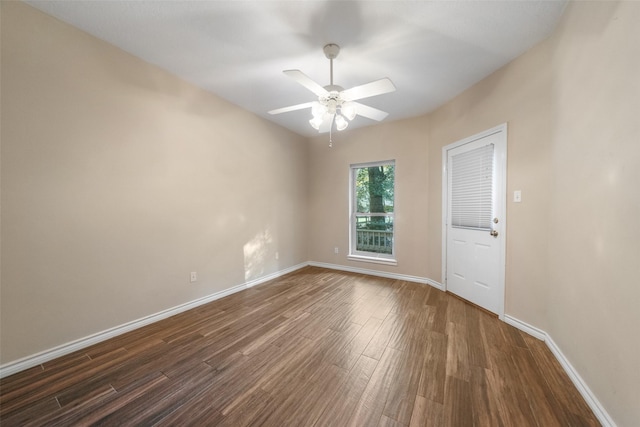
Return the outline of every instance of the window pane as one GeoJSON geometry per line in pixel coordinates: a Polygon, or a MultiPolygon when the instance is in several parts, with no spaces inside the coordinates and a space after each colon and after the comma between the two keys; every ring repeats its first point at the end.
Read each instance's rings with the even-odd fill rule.
{"type": "Polygon", "coordinates": [[[395,160],[383,162],[355,165],[351,165],[352,177],[352,185],[350,192],[352,200],[350,216],[351,223],[350,230],[350,254],[354,256],[361,256],[392,260],[394,253],[394,200],[395,160]]]}
{"type": "Polygon", "coordinates": [[[491,229],[493,186],[493,143],[483,147],[453,156],[451,167],[452,180],[451,191],[451,210],[452,226],[470,228],[491,229]]]}
{"type": "Polygon", "coordinates": [[[393,165],[384,165],[379,166],[360,168],[356,169],[356,210],[360,213],[390,213],[394,211],[394,174],[395,170],[393,165]]]}
{"type": "Polygon", "coordinates": [[[356,250],[377,253],[391,254],[393,246],[393,218],[388,216],[356,215],[356,250]]]}

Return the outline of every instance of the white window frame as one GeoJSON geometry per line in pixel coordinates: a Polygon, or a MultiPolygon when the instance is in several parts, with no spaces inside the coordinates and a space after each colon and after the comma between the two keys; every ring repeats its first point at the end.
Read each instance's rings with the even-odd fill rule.
{"type": "MultiPolygon", "coordinates": [[[[397,265],[396,254],[396,226],[395,217],[396,207],[395,186],[396,182],[394,177],[394,212],[393,213],[367,214],[374,216],[380,216],[391,217],[393,221],[392,253],[390,254],[361,251],[356,250],[357,239],[356,222],[357,209],[356,180],[356,170],[364,168],[382,166],[394,166],[394,171],[397,172],[395,159],[375,162],[354,164],[350,165],[349,194],[349,204],[350,208],[349,219],[349,254],[347,258],[354,261],[360,261],[388,265],[397,265]]],[[[393,177],[397,176],[396,172],[393,177]]]]}

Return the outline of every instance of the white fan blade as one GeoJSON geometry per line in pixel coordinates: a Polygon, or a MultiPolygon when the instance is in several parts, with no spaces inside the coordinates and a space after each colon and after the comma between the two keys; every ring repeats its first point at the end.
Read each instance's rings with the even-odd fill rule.
{"type": "Polygon", "coordinates": [[[395,91],[396,89],[391,80],[387,78],[378,80],[348,89],[341,92],[340,97],[346,101],[353,101],[383,94],[395,91]]]}
{"type": "Polygon", "coordinates": [[[389,115],[383,111],[357,102],[353,102],[356,108],[356,111],[358,115],[377,121],[381,121],[389,115]]]}
{"type": "Polygon", "coordinates": [[[334,114],[332,114],[326,113],[323,118],[323,122],[318,130],[319,133],[328,133],[333,125],[334,118],[334,114]]]}
{"type": "Polygon", "coordinates": [[[323,87],[319,84],[314,81],[305,74],[299,70],[286,70],[282,72],[290,77],[303,86],[312,92],[319,97],[328,95],[328,91],[323,87]]]}
{"type": "Polygon", "coordinates": [[[287,107],[285,107],[268,111],[268,113],[273,115],[302,109],[312,107],[313,103],[314,102],[306,102],[308,103],[299,104],[287,107]]]}

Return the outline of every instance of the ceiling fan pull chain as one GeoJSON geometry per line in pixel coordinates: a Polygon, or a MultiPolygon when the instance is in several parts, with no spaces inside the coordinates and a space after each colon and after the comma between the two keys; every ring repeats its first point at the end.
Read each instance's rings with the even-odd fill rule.
{"type": "Polygon", "coordinates": [[[329,130],[329,134],[330,138],[329,143],[329,147],[332,148],[332,125],[329,130]]]}
{"type": "Polygon", "coordinates": [[[332,148],[332,131],[333,125],[335,118],[335,114],[331,116],[331,121],[329,129],[329,148],[332,148]]]}

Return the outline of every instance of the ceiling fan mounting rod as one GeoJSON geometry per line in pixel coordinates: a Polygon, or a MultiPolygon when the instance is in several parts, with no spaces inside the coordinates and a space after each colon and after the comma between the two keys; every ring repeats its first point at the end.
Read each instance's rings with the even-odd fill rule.
{"type": "Polygon", "coordinates": [[[326,57],[330,60],[330,85],[333,86],[333,59],[337,57],[340,51],[340,47],[336,44],[331,43],[326,45],[325,45],[323,49],[324,52],[326,57]]]}
{"type": "Polygon", "coordinates": [[[333,85],[333,59],[330,59],[330,85],[334,86],[333,85]]]}

